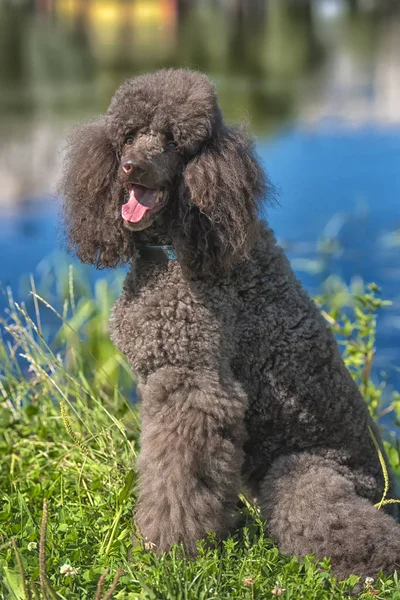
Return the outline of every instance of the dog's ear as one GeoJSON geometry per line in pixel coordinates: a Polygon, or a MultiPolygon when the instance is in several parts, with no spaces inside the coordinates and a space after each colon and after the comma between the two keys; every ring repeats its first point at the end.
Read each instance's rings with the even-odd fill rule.
{"type": "Polygon", "coordinates": [[[259,233],[258,215],[260,204],[266,193],[266,177],[257,160],[252,142],[243,127],[223,127],[196,156],[189,161],[184,171],[180,221],[180,225],[175,242],[179,255],[189,271],[205,275],[212,273],[217,274],[228,270],[236,263],[248,257],[251,249],[257,240],[259,233]]]}
{"type": "Polygon", "coordinates": [[[121,207],[120,188],[115,183],[118,166],[118,158],[108,133],[107,123],[104,118],[77,127],[67,144],[64,173],[59,190],[64,199],[63,208],[68,250],[74,249],[78,257],[84,262],[92,264],[98,268],[114,267],[127,261],[133,255],[132,238],[123,226],[120,214],[121,207]]]}

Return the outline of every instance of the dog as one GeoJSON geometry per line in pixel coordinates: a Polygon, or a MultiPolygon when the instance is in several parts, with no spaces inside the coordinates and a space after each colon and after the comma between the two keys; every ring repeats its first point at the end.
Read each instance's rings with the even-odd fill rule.
{"type": "Polygon", "coordinates": [[[102,268],[131,263],[122,293],[113,309],[110,321],[111,336],[138,376],[142,416],[141,449],[138,464],[140,487],[135,519],[142,534],[158,552],[168,551],[174,543],[182,543],[188,555],[195,555],[197,541],[212,531],[218,539],[226,536],[232,525],[238,493],[244,483],[259,503],[270,534],[283,553],[299,556],[314,554],[319,560],[328,555],[337,578],[345,578],[352,572],[362,577],[394,572],[400,562],[400,529],[392,516],[374,507],[384,491],[382,470],[369,427],[383,452],[379,433],[356,386],[342,360],[335,341],[317,307],[302,288],[268,225],[260,217],[272,188],[257,159],[253,143],[242,126],[229,127],[224,123],[214,87],[204,74],[187,70],[168,69],[126,80],[115,93],[106,115],[78,128],[69,143],[62,186],[67,244],[82,261],[102,268]]]}

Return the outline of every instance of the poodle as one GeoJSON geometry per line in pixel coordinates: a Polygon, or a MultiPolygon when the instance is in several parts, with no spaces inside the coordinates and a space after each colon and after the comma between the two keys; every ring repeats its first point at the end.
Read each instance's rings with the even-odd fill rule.
{"type": "Polygon", "coordinates": [[[110,321],[111,338],[125,355],[138,376],[142,418],[141,449],[138,460],[139,494],[135,519],[140,533],[158,553],[165,551],[180,541],[189,555],[196,554],[196,542],[212,531],[218,540],[227,534],[234,518],[238,492],[245,487],[260,505],[269,533],[283,553],[299,556],[314,554],[317,558],[330,557],[333,571],[340,579],[354,573],[362,577],[393,572],[400,563],[400,529],[393,516],[375,508],[384,490],[382,470],[369,428],[382,447],[378,431],[355,384],[344,365],[334,339],[317,307],[302,288],[268,225],[259,216],[273,189],[258,162],[252,141],[242,126],[228,127],[223,121],[214,86],[204,74],[182,69],[167,69],[126,80],[113,96],[106,116],[80,126],[70,138],[62,184],[67,245],[83,261],[102,268],[131,263],[122,292],[113,309],[110,321]]]}

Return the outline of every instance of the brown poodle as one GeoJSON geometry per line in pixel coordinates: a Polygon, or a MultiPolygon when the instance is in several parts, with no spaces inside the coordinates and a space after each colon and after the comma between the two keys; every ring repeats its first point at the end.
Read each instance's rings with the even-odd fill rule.
{"type": "Polygon", "coordinates": [[[392,571],[400,564],[400,529],[392,517],[373,506],[383,495],[383,474],[368,428],[380,439],[362,397],[342,361],[335,342],[316,306],[302,289],[268,226],[259,219],[260,204],[270,188],[244,129],[224,125],[213,85],[202,73],[169,69],[127,80],[116,92],[105,117],[80,127],[71,141],[63,184],[65,218],[70,248],[85,262],[110,268],[131,261],[131,269],[111,317],[111,336],[139,376],[143,421],[139,462],[140,488],[136,521],[142,533],[160,551],[168,550],[174,542],[182,542],[188,553],[196,553],[196,542],[208,532],[225,537],[231,524],[238,493],[244,483],[259,502],[271,535],[285,554],[330,556],[334,572],[342,579],[352,572],[364,577],[392,571]]]}

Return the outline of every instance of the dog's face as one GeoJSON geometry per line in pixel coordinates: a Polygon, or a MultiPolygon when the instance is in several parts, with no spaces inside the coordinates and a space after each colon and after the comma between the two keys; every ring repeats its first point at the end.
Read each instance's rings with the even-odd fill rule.
{"type": "Polygon", "coordinates": [[[167,70],[129,80],[122,85],[113,98],[108,113],[112,138],[116,140],[119,161],[118,180],[123,191],[124,203],[121,210],[121,215],[125,227],[132,231],[142,231],[154,224],[173,201],[185,166],[213,134],[221,123],[221,119],[214,88],[206,77],[189,71],[179,70],[167,70]]]}
{"type": "Polygon", "coordinates": [[[119,169],[119,179],[123,188],[125,202],[122,207],[121,215],[125,226],[132,231],[141,231],[152,225],[161,211],[165,209],[170,198],[172,187],[177,178],[182,171],[182,156],[178,152],[177,144],[170,135],[162,131],[155,131],[148,127],[143,127],[138,130],[132,130],[127,133],[123,143],[119,169]]]}

